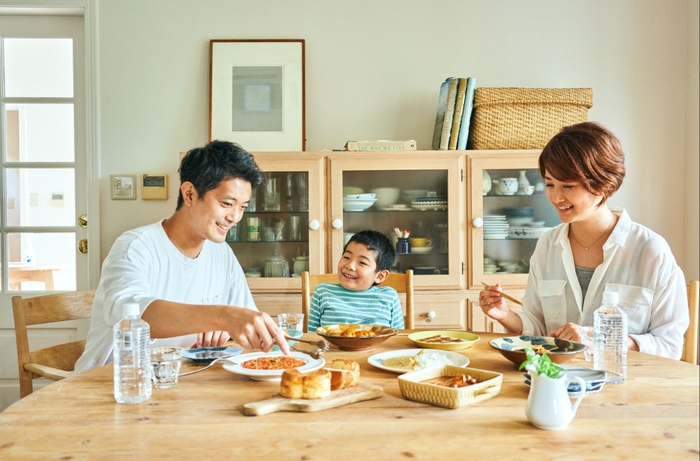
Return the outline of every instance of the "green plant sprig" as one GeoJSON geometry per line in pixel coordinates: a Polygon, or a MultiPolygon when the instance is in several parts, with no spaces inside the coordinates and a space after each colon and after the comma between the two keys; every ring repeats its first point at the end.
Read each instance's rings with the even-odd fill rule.
{"type": "Polygon", "coordinates": [[[533,365],[538,375],[544,375],[550,378],[555,379],[559,378],[564,371],[564,369],[551,361],[550,357],[545,354],[541,355],[537,354],[532,348],[528,347],[525,351],[527,359],[520,365],[519,369],[523,369],[528,365],[533,365]]]}

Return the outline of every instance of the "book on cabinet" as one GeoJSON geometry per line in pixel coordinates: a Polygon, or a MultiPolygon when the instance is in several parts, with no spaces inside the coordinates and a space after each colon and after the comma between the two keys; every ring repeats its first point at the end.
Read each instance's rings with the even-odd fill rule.
{"type": "Polygon", "coordinates": [[[447,97],[444,120],[440,137],[439,150],[448,150],[450,136],[452,129],[452,124],[454,120],[456,96],[457,96],[457,90],[459,78],[454,77],[450,77],[449,80],[447,97]]]}
{"type": "Polygon", "coordinates": [[[464,150],[467,148],[470,126],[471,117],[473,110],[473,105],[477,79],[473,77],[468,77],[467,79],[464,103],[464,107],[462,113],[462,118],[459,130],[457,146],[457,150],[464,150]]]}
{"type": "Polygon", "coordinates": [[[448,148],[450,150],[455,150],[458,143],[458,136],[460,129],[465,100],[465,96],[467,85],[467,78],[459,78],[458,80],[454,114],[448,148]]]}
{"type": "Polygon", "coordinates": [[[432,145],[432,150],[438,150],[440,146],[441,135],[445,117],[447,102],[450,79],[449,77],[440,86],[439,96],[433,136],[432,145]]]}

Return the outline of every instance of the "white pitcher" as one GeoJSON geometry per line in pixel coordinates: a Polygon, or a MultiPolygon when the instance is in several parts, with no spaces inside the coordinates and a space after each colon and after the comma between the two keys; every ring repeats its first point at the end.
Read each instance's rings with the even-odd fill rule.
{"type": "Polygon", "coordinates": [[[528,419],[535,427],[548,430],[556,430],[565,428],[573,419],[579,405],[585,394],[586,387],[585,382],[581,377],[577,376],[569,380],[565,374],[556,379],[543,375],[538,375],[533,367],[527,366],[526,368],[530,374],[531,386],[526,406],[526,415],[528,419]],[[573,406],[567,390],[570,381],[576,381],[581,387],[581,391],[573,406]]]}

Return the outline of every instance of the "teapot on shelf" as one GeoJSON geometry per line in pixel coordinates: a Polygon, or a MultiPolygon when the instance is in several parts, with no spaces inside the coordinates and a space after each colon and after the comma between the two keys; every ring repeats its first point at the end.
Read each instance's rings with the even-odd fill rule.
{"type": "Polygon", "coordinates": [[[289,277],[289,265],[285,259],[275,250],[275,254],[271,258],[266,259],[264,269],[264,277],[289,277]]]}

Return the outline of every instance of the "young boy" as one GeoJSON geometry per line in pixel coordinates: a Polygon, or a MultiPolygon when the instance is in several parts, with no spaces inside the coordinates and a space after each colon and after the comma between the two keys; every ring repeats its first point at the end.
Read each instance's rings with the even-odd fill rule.
{"type": "Polygon", "coordinates": [[[370,230],[364,230],[353,235],[346,245],[337,267],[339,284],[321,283],[316,287],[312,296],[308,322],[308,331],[314,331],[321,326],[348,323],[370,324],[386,326],[397,329],[404,329],[403,310],[397,293],[392,287],[377,287],[386,278],[395,261],[395,251],[389,239],[382,233],[370,230]]]}

